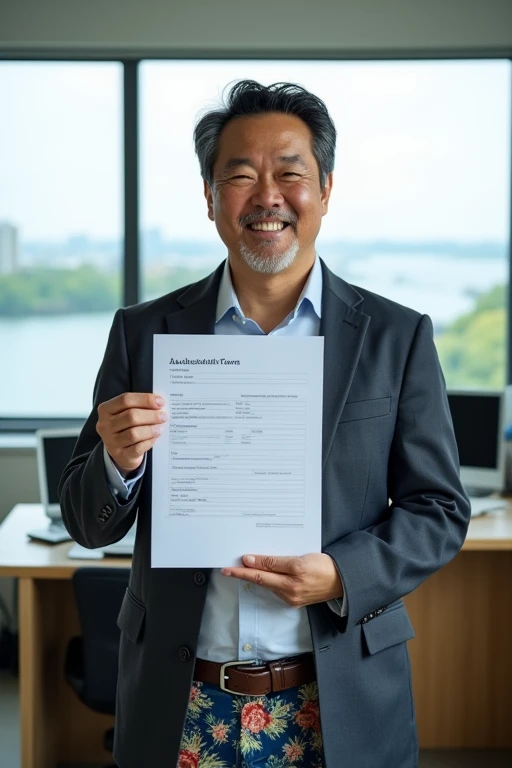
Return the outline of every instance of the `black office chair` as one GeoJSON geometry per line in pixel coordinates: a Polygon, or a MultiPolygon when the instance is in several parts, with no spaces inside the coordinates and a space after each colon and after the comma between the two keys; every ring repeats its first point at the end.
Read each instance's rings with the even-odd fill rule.
{"type": "MultiPolygon", "coordinates": [[[[82,636],[72,638],[68,646],[65,663],[65,678],[82,702],[94,711],[105,714],[115,714],[115,701],[118,671],[118,660],[120,632],[117,626],[117,618],[128,583],[130,569],[120,568],[83,568],[76,570],[72,578],[73,588],[81,626],[82,636]]],[[[113,751],[114,729],[106,731],[104,739],[104,747],[109,753],[113,751]]]]}

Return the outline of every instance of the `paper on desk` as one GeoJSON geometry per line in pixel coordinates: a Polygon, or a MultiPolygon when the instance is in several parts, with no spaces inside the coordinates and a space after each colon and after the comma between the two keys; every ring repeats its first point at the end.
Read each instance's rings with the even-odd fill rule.
{"type": "Polygon", "coordinates": [[[169,419],[153,450],[152,499],[152,567],[225,567],[240,564],[243,554],[296,555],[321,551],[321,464],[323,357],[323,337],[265,337],[197,335],[154,335],[153,391],[165,399],[169,419]]]}

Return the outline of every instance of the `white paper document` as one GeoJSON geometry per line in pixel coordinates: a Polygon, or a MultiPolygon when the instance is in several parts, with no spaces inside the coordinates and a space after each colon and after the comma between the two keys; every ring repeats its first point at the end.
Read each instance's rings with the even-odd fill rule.
{"type": "Polygon", "coordinates": [[[153,449],[152,497],[152,567],[224,567],[240,565],[243,554],[298,555],[321,551],[321,470],[323,367],[323,337],[176,335],[154,335],[153,392],[164,397],[169,418],[153,449]]]}

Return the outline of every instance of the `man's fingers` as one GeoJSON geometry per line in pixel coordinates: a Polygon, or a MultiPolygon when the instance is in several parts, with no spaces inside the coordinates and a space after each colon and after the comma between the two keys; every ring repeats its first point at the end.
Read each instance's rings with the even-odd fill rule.
{"type": "Polygon", "coordinates": [[[161,425],[146,425],[139,427],[133,427],[113,435],[110,442],[114,446],[119,450],[124,450],[124,449],[152,439],[156,439],[161,433],[161,425]]]}
{"type": "Polygon", "coordinates": [[[167,414],[161,410],[133,408],[110,417],[110,427],[112,431],[121,433],[125,430],[131,429],[137,427],[142,427],[163,424],[167,419],[167,414]]]}
{"type": "Polygon", "coordinates": [[[304,600],[304,591],[300,583],[290,575],[246,568],[229,567],[222,570],[222,574],[243,580],[268,589],[290,606],[296,608],[308,604],[304,600]]]}
{"type": "Polygon", "coordinates": [[[262,586],[272,590],[285,590],[289,582],[289,577],[282,574],[266,572],[259,570],[248,568],[229,567],[222,570],[223,575],[229,576],[262,586]]]}
{"type": "Polygon", "coordinates": [[[299,569],[299,558],[295,556],[275,556],[253,555],[244,555],[243,560],[244,564],[250,568],[276,573],[289,574],[295,575],[299,569]]]}
{"type": "Polygon", "coordinates": [[[106,449],[121,470],[130,471],[138,467],[144,454],[151,449],[161,433],[162,426],[168,416],[161,410],[165,403],[162,397],[149,393],[131,393],[122,394],[98,406],[98,420],[96,426],[96,430],[100,436],[106,449]]]}
{"type": "Polygon", "coordinates": [[[116,397],[101,404],[98,408],[99,415],[115,415],[127,410],[140,408],[145,409],[160,409],[164,404],[164,399],[152,393],[138,393],[124,393],[116,397]]]}

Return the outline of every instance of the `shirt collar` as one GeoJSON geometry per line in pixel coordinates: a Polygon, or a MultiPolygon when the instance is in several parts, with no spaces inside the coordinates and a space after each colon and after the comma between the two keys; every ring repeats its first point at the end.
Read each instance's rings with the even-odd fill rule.
{"type": "MultiPolygon", "coordinates": [[[[321,318],[321,311],[323,278],[321,264],[318,256],[316,256],[313,267],[310,273],[293,312],[293,316],[296,316],[305,300],[309,301],[318,318],[321,318]]],[[[216,323],[219,322],[226,313],[235,310],[244,318],[244,315],[239,303],[231,278],[229,263],[229,259],[226,260],[218,292],[216,315],[216,323]]]]}

